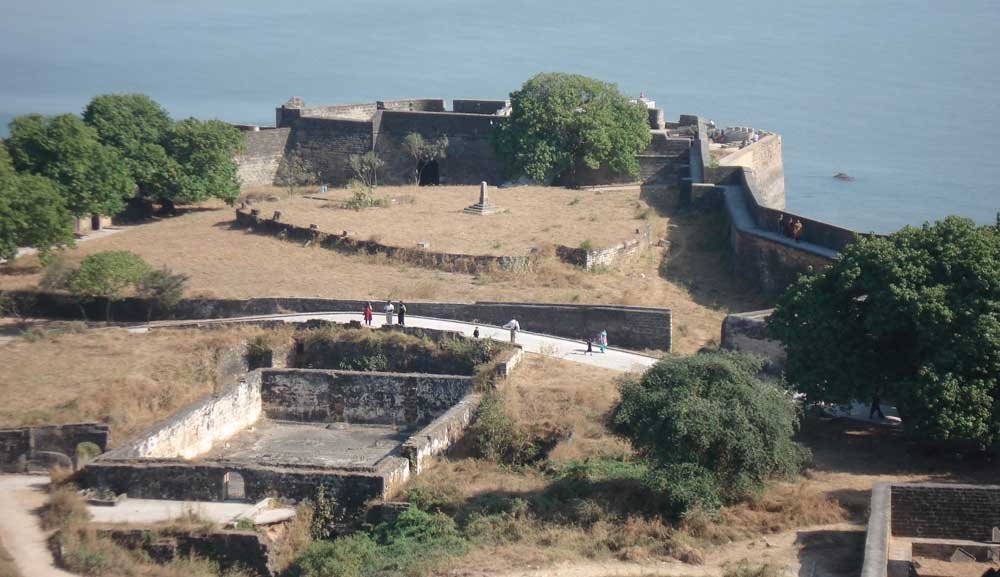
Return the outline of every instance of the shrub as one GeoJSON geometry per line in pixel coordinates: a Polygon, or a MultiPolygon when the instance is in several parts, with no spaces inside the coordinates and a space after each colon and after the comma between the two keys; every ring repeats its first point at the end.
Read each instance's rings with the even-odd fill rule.
{"type": "Polygon", "coordinates": [[[383,571],[398,571],[420,566],[441,557],[462,554],[467,548],[467,544],[458,531],[453,520],[442,513],[428,513],[412,505],[393,522],[379,525],[374,532],[379,545],[377,568],[383,571]]]}
{"type": "Polygon", "coordinates": [[[90,441],[86,441],[78,444],[76,448],[76,452],[77,466],[83,463],[89,462],[101,454],[102,451],[98,445],[90,441]]]}
{"type": "Polygon", "coordinates": [[[498,392],[493,392],[484,396],[477,412],[476,419],[470,428],[473,452],[479,457],[502,464],[517,466],[533,462],[539,456],[539,450],[524,427],[505,410],[502,394],[498,392]]]}
{"type": "Polygon", "coordinates": [[[586,239],[580,243],[579,248],[581,249],[589,252],[593,250],[593,244],[591,240],[590,239],[586,239]]]}
{"type": "Polygon", "coordinates": [[[154,308],[159,307],[163,312],[174,307],[182,300],[189,277],[180,273],[174,273],[169,269],[165,267],[161,269],[149,270],[138,283],[137,292],[140,296],[148,300],[147,320],[151,319],[154,308]]]}
{"type": "Polygon", "coordinates": [[[49,259],[42,278],[39,284],[40,288],[47,290],[68,290],[69,286],[69,282],[75,270],[63,254],[58,254],[49,259]]]}
{"type": "Polygon", "coordinates": [[[359,211],[366,208],[383,208],[388,206],[388,200],[384,197],[377,196],[372,188],[362,186],[355,190],[351,198],[343,203],[342,208],[359,211]]]}
{"type": "Polygon", "coordinates": [[[54,490],[51,494],[48,502],[42,509],[41,518],[43,528],[50,529],[74,525],[88,521],[90,516],[86,503],[79,495],[75,486],[71,485],[64,485],[54,490]]]}
{"type": "Polygon", "coordinates": [[[333,497],[327,496],[324,485],[320,485],[317,490],[312,503],[312,516],[310,530],[312,538],[317,539],[326,539],[334,534],[337,519],[336,502],[333,497]]]}
{"type": "Polygon", "coordinates": [[[69,280],[69,290],[80,299],[93,299],[102,298],[106,300],[105,320],[110,320],[110,311],[111,303],[122,299],[126,290],[140,282],[149,270],[149,266],[140,256],[128,251],[107,251],[90,255],[83,259],[79,267],[69,280]]]}
{"type": "Polygon", "coordinates": [[[788,477],[799,473],[807,459],[807,452],[792,440],[798,425],[798,411],[789,395],[774,385],[760,380],[756,376],[764,362],[760,358],[736,353],[712,352],[684,358],[664,358],[647,371],[639,381],[627,380],[620,385],[621,399],[613,414],[613,428],[616,433],[629,440],[640,453],[663,468],[663,474],[672,483],[684,483],[675,493],[676,505],[699,503],[716,507],[720,501],[732,502],[758,492],[767,480],[781,476],[788,477]]]}
{"type": "Polygon", "coordinates": [[[374,564],[376,552],[376,543],[366,534],[361,533],[331,541],[322,541],[311,544],[300,559],[297,565],[303,577],[361,577],[369,573],[374,564]]]}

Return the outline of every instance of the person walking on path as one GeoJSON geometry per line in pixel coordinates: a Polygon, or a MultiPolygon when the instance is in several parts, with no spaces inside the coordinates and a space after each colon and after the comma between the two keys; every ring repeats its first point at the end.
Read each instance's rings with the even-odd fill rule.
{"type": "Polygon", "coordinates": [[[602,330],[598,337],[599,341],[599,346],[602,354],[606,352],[607,345],[608,343],[607,334],[606,330],[602,330]]]}
{"type": "Polygon", "coordinates": [[[510,330],[510,344],[516,344],[516,339],[517,333],[520,329],[520,325],[516,319],[513,319],[506,324],[502,327],[510,330]]]}
{"type": "Polygon", "coordinates": [[[365,306],[363,312],[363,316],[365,325],[371,326],[373,317],[373,307],[369,301],[365,306]]]}
{"type": "Polygon", "coordinates": [[[398,320],[398,324],[401,326],[405,326],[405,321],[406,307],[403,301],[399,301],[399,305],[397,310],[398,320]]]}
{"type": "Polygon", "coordinates": [[[480,333],[479,328],[478,326],[475,326],[473,333],[473,337],[477,339],[480,337],[480,333]]]}
{"type": "Polygon", "coordinates": [[[385,323],[387,326],[392,325],[393,321],[393,314],[395,309],[391,301],[392,300],[388,300],[384,308],[386,319],[385,323]]]}
{"type": "Polygon", "coordinates": [[[885,416],[881,409],[881,400],[878,393],[876,392],[873,394],[870,408],[869,419],[873,421],[877,413],[879,420],[884,420],[885,416]]]}
{"type": "Polygon", "coordinates": [[[587,346],[586,353],[584,354],[591,355],[592,357],[593,351],[593,338],[589,335],[585,337],[585,341],[587,346]]]}

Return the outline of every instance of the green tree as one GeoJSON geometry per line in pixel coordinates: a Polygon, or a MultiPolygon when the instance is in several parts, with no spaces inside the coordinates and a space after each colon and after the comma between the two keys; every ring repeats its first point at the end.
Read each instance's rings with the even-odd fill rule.
{"type": "Polygon", "coordinates": [[[30,114],[13,119],[10,125],[10,137],[7,142],[15,168],[20,172],[27,172],[48,177],[57,183],[71,213],[77,216],[96,214],[115,215],[124,208],[124,200],[134,194],[135,185],[126,167],[115,150],[100,143],[96,131],[75,115],[69,114],[47,117],[36,114],[30,114]]]}
{"type": "Polygon", "coordinates": [[[189,276],[179,273],[174,273],[169,269],[165,268],[149,270],[139,282],[136,288],[138,295],[148,300],[147,315],[147,321],[151,319],[153,311],[157,308],[166,311],[176,306],[182,299],[189,280],[189,276]]]}
{"type": "Polygon", "coordinates": [[[294,195],[298,187],[314,184],[318,181],[318,173],[311,162],[305,157],[300,146],[297,145],[293,148],[286,150],[279,163],[275,176],[275,184],[287,188],[289,199],[294,195]]]}
{"type": "Polygon", "coordinates": [[[692,486],[704,494],[704,502],[710,503],[719,495],[726,501],[734,501],[759,491],[768,479],[798,474],[806,461],[807,452],[792,440],[798,425],[797,408],[788,394],[771,383],[760,380],[757,376],[764,362],[760,358],[737,353],[714,352],[681,358],[669,358],[659,361],[638,380],[626,380],[620,385],[621,399],[613,414],[613,431],[630,441],[640,454],[662,467],[666,479],[699,479],[692,486]]]}
{"type": "Polygon", "coordinates": [[[65,206],[65,201],[54,182],[42,176],[27,174],[16,174],[6,148],[0,143],[0,258],[11,260],[15,257],[19,246],[30,246],[36,248],[43,257],[47,256],[53,247],[73,245],[73,218],[65,206]]]}
{"type": "Polygon", "coordinates": [[[787,378],[812,401],[848,402],[878,394],[896,404],[907,430],[924,438],[973,440],[988,445],[1000,437],[1000,230],[955,216],[933,224],[905,228],[886,237],[863,237],[848,245],[831,267],[819,274],[802,277],[785,292],[769,320],[769,332],[784,343],[788,355],[787,378]]]}
{"type": "Polygon", "coordinates": [[[140,256],[128,251],[106,251],[90,255],[82,260],[80,266],[69,279],[69,290],[81,300],[105,299],[106,308],[105,320],[110,320],[111,303],[122,299],[129,288],[137,285],[149,271],[150,267],[140,256]]]}
{"type": "Polygon", "coordinates": [[[448,137],[444,135],[434,140],[426,140],[418,133],[410,133],[404,138],[403,145],[404,149],[414,161],[414,184],[419,184],[424,170],[430,163],[439,160],[446,158],[449,142],[448,137]]]}
{"type": "Polygon", "coordinates": [[[218,120],[202,121],[192,118],[177,122],[163,137],[163,146],[172,162],[165,172],[166,183],[157,200],[161,202],[166,212],[172,212],[176,204],[199,202],[214,197],[231,204],[239,197],[239,185],[235,158],[242,145],[240,132],[233,126],[218,120]]]}
{"type": "Polygon", "coordinates": [[[541,182],[576,182],[592,171],[605,170],[615,176],[637,177],[639,173],[637,154],[646,148],[650,141],[647,110],[641,105],[633,103],[612,84],[579,75],[547,73],[537,75],[527,81],[520,90],[511,93],[512,115],[496,130],[494,143],[508,177],[515,178],[524,175],[541,182]]]}
{"type": "Polygon", "coordinates": [[[363,154],[354,154],[349,157],[349,165],[354,175],[354,182],[361,188],[369,190],[374,189],[377,185],[377,171],[384,165],[384,161],[380,159],[374,151],[370,151],[363,154]]]}
{"type": "Polygon", "coordinates": [[[168,194],[165,188],[170,172],[174,167],[161,143],[173,124],[165,109],[149,97],[141,94],[110,94],[94,97],[84,110],[83,119],[89,125],[95,128],[102,143],[115,149],[124,160],[142,196],[155,199],[168,194]]]}

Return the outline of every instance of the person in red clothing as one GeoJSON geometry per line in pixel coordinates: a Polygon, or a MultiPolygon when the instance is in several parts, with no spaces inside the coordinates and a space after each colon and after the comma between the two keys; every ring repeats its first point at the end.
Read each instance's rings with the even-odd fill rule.
{"type": "Polygon", "coordinates": [[[363,313],[364,321],[367,326],[371,326],[372,321],[373,317],[373,307],[369,301],[364,308],[363,313]]]}

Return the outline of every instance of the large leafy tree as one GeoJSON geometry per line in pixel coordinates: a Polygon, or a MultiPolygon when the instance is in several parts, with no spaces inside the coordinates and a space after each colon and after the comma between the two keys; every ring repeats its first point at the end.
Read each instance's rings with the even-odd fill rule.
{"type": "Polygon", "coordinates": [[[47,117],[36,114],[30,114],[13,119],[10,125],[10,138],[6,141],[15,167],[18,171],[41,175],[50,178],[57,183],[71,213],[77,216],[96,214],[115,215],[124,208],[124,201],[134,193],[135,185],[124,163],[115,150],[100,143],[96,130],[86,124],[77,116],[70,114],[47,117]]]}
{"type": "Polygon", "coordinates": [[[219,198],[231,204],[239,196],[239,183],[235,158],[242,145],[240,132],[233,126],[218,120],[202,121],[192,118],[177,122],[163,137],[163,147],[175,164],[170,170],[168,183],[165,187],[165,193],[158,198],[170,210],[174,204],[198,202],[213,197],[219,198]]]}
{"type": "Polygon", "coordinates": [[[830,268],[814,276],[803,276],[782,296],[769,322],[770,332],[783,342],[788,352],[787,376],[810,400],[844,402],[877,394],[895,403],[908,430],[925,438],[974,440],[988,445],[1000,437],[1000,228],[976,225],[968,219],[951,217],[934,224],[905,228],[886,237],[860,238],[848,246],[830,268]]]}
{"type": "Polygon", "coordinates": [[[73,219],[65,205],[65,201],[54,182],[42,176],[27,174],[20,175],[15,172],[6,147],[0,144],[0,258],[13,259],[19,246],[33,246],[44,256],[52,247],[73,244],[73,219]]]}
{"type": "Polygon", "coordinates": [[[83,121],[96,129],[99,138],[102,143],[117,150],[123,159],[142,196],[156,198],[166,194],[165,184],[173,167],[172,163],[161,143],[173,123],[164,108],[146,95],[138,94],[110,94],[94,97],[84,110],[83,121]]]}
{"type": "Polygon", "coordinates": [[[579,75],[547,73],[537,75],[527,81],[521,89],[511,94],[512,113],[495,134],[495,145],[508,177],[527,176],[541,182],[573,182],[594,171],[603,171],[616,177],[636,177],[640,173],[636,155],[649,145],[648,114],[644,106],[632,102],[612,84],[579,75]]]}
{"type": "Polygon", "coordinates": [[[680,358],[666,358],[656,363],[638,380],[625,380],[620,387],[621,400],[612,417],[613,430],[630,441],[639,452],[662,468],[666,478],[693,485],[696,493],[684,500],[691,501],[698,497],[706,505],[718,500],[733,501],[758,491],[770,478],[796,475],[805,463],[808,453],[792,440],[798,425],[797,409],[787,392],[757,377],[764,361],[760,358],[738,353],[715,352],[680,358]]]}

